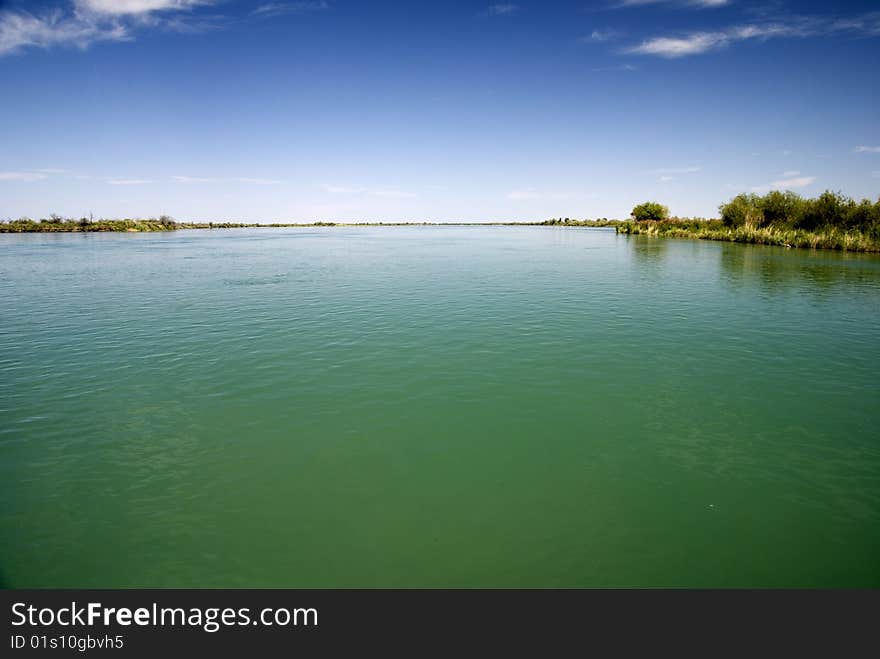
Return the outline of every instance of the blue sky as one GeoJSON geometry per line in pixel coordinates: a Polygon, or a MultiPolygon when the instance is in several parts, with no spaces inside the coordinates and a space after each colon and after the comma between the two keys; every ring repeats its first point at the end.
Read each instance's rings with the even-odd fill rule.
{"type": "Polygon", "coordinates": [[[0,0],[0,217],[89,214],[105,217],[172,215],[181,220],[307,221],[322,220],[529,220],[553,217],[623,217],[637,202],[656,198],[678,215],[715,216],[718,204],[739,192],[780,188],[813,195],[829,187],[859,198],[880,196],[880,12],[875,2],[751,2],[747,0],[638,0],[517,2],[321,0],[310,1],[158,0],[0,0]]]}

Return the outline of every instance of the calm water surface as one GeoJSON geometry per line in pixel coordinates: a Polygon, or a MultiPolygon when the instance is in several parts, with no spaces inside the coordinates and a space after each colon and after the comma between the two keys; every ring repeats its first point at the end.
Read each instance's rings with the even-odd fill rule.
{"type": "Polygon", "coordinates": [[[617,235],[607,230],[530,227],[377,228],[203,231],[138,235],[0,235],[0,574],[6,586],[310,587],[463,586],[880,586],[880,257],[617,235]]]}

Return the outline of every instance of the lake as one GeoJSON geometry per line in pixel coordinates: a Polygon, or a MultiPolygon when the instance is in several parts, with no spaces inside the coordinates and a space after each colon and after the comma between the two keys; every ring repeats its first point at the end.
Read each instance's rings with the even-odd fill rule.
{"type": "Polygon", "coordinates": [[[448,226],[216,230],[139,234],[0,235],[0,582],[15,587],[365,587],[880,586],[880,256],[616,235],[612,229],[448,226]]]}

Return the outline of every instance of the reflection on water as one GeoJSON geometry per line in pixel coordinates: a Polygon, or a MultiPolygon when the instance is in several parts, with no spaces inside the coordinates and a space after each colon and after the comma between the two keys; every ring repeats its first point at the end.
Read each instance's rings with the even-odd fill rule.
{"type": "Polygon", "coordinates": [[[637,235],[624,237],[630,244],[631,252],[637,265],[642,268],[649,269],[656,269],[661,267],[665,258],[668,253],[669,241],[664,239],[658,239],[650,236],[637,235]]]}
{"type": "Polygon", "coordinates": [[[652,586],[880,585],[880,444],[876,430],[880,417],[880,257],[617,235],[613,231],[549,227],[379,227],[288,230],[195,231],[172,235],[0,236],[0,571],[12,586],[652,586]]]}
{"type": "Polygon", "coordinates": [[[842,253],[825,250],[810,250],[722,243],[720,250],[720,264],[727,283],[736,286],[760,285],[780,289],[795,289],[814,294],[843,284],[869,286],[876,286],[878,282],[878,256],[872,254],[842,253]]]}

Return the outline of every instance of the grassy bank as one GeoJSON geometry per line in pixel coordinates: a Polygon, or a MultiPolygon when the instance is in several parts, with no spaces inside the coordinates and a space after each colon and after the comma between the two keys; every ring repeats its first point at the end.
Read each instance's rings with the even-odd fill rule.
{"type": "Polygon", "coordinates": [[[677,220],[671,219],[657,222],[651,221],[640,222],[628,221],[617,226],[617,232],[622,234],[688,238],[803,248],[834,249],[839,250],[869,252],[880,252],[880,241],[875,237],[856,230],[848,231],[833,227],[812,230],[783,228],[771,226],[759,227],[748,225],[737,227],[726,227],[721,220],[677,220]]]}
{"type": "Polygon", "coordinates": [[[875,202],[865,199],[858,202],[839,193],[828,191],[813,199],[806,199],[792,192],[772,191],[765,195],[743,194],[720,206],[721,220],[665,219],[665,207],[652,219],[640,219],[634,208],[635,220],[619,224],[617,233],[690,238],[793,247],[869,252],[880,252],[880,200],[875,202]]]}

